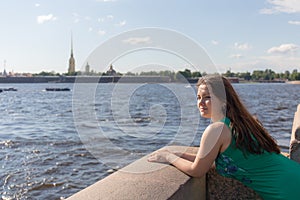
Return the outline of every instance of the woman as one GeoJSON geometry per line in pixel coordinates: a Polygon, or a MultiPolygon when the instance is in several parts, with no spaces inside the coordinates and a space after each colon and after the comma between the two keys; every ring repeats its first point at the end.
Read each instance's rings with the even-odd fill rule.
{"type": "Polygon", "coordinates": [[[242,103],[229,81],[225,78],[218,75],[213,75],[200,78],[197,84],[198,89],[197,96],[197,103],[201,116],[205,118],[210,118],[212,122],[205,130],[202,136],[199,149],[196,155],[185,153],[180,154],[171,152],[167,150],[161,150],[153,153],[147,160],[153,162],[170,163],[188,175],[195,177],[201,177],[206,174],[215,161],[217,172],[224,176],[233,178],[238,180],[258,193],[264,199],[300,199],[300,192],[299,188],[300,182],[300,164],[282,155],[278,146],[274,140],[258,121],[253,117],[242,103]]]}

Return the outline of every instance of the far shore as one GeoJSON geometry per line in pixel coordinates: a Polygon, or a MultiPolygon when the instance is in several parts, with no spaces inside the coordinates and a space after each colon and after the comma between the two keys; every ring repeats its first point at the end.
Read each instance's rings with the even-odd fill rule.
{"type": "Polygon", "coordinates": [[[300,84],[300,80],[296,81],[288,81],[285,83],[292,84],[300,84]]]}
{"type": "MultiPolygon", "coordinates": [[[[22,77],[0,77],[0,83],[97,83],[95,82],[102,83],[173,83],[171,82],[178,83],[185,83],[196,84],[199,78],[189,78],[178,80],[174,80],[167,76],[44,76],[22,77]]],[[[262,83],[281,83],[296,84],[300,84],[300,80],[293,81],[279,80],[278,79],[274,80],[243,80],[236,77],[226,77],[233,83],[239,84],[247,83],[251,84],[262,83]]]]}

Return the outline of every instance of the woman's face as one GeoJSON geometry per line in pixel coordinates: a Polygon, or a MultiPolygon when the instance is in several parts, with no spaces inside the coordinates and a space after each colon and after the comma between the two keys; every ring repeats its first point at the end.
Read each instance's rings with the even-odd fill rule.
{"type": "Polygon", "coordinates": [[[207,118],[211,118],[211,105],[212,105],[211,101],[211,97],[208,90],[207,86],[202,84],[198,87],[197,98],[197,102],[198,108],[202,117],[207,118]]]}
{"type": "Polygon", "coordinates": [[[198,108],[202,117],[206,118],[210,118],[214,117],[212,116],[214,113],[215,117],[219,117],[222,112],[222,104],[218,98],[212,94],[210,94],[207,85],[203,84],[198,87],[197,98],[197,102],[198,108]]]}

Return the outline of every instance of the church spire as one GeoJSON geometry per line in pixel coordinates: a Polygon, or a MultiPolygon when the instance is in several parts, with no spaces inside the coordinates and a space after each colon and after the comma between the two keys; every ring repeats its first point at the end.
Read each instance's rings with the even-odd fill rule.
{"type": "Polygon", "coordinates": [[[3,76],[7,77],[5,76],[7,76],[6,67],[6,60],[4,60],[4,67],[3,76]]]}
{"type": "Polygon", "coordinates": [[[74,75],[75,73],[75,61],[73,53],[73,36],[71,31],[71,54],[69,59],[69,63],[68,74],[70,75],[74,75]]]}
{"type": "Polygon", "coordinates": [[[73,36],[71,31],[71,57],[73,57],[73,36]]]}

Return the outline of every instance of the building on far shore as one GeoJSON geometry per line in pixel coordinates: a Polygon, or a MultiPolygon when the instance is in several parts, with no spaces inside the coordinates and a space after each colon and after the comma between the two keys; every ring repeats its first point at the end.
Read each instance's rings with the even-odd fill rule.
{"type": "Polygon", "coordinates": [[[88,61],[85,67],[85,73],[87,76],[90,72],[90,65],[88,63],[88,61]]]}
{"type": "Polygon", "coordinates": [[[71,34],[71,54],[69,59],[69,63],[68,74],[70,75],[74,75],[75,73],[75,59],[73,53],[73,39],[71,34]]]}
{"type": "Polygon", "coordinates": [[[4,60],[4,68],[2,76],[4,76],[4,77],[8,76],[7,72],[6,71],[6,60],[4,60]]]}
{"type": "Polygon", "coordinates": [[[4,67],[3,75],[4,77],[8,76],[8,75],[5,68],[4,67]]]}
{"type": "Polygon", "coordinates": [[[239,83],[239,78],[237,77],[225,77],[232,83],[239,83]]]}
{"type": "Polygon", "coordinates": [[[113,69],[113,65],[111,64],[109,69],[106,73],[107,76],[116,76],[117,74],[117,72],[113,69]]]}

